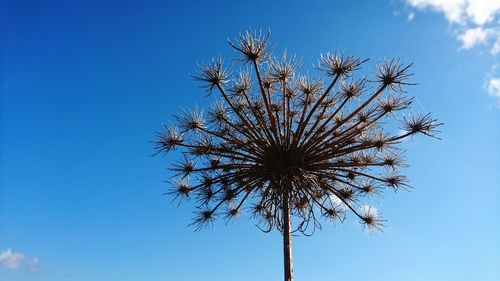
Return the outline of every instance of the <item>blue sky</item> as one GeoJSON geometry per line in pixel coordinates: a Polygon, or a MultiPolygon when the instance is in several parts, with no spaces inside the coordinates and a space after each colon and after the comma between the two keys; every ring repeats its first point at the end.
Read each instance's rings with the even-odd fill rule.
{"type": "Polygon", "coordinates": [[[385,233],[369,236],[353,216],[340,226],[327,226],[313,237],[294,238],[295,280],[419,280],[494,281],[500,276],[500,109],[494,83],[500,62],[494,51],[499,16],[483,22],[464,12],[460,22],[449,16],[453,9],[438,1],[306,1],[269,2],[206,1],[179,3],[163,1],[44,1],[2,0],[1,56],[0,281],[201,280],[278,280],[282,278],[281,238],[278,233],[265,234],[259,231],[245,214],[235,224],[216,223],[213,229],[200,232],[186,226],[192,216],[192,206],[171,204],[171,198],[162,195],[169,187],[163,182],[171,175],[167,168],[177,156],[152,157],[155,131],[183,106],[208,103],[203,92],[188,75],[195,71],[195,63],[206,61],[219,52],[225,57],[236,57],[225,41],[250,27],[271,29],[276,49],[298,54],[306,71],[319,57],[319,53],[338,50],[370,60],[368,72],[380,58],[401,57],[403,61],[415,63],[414,80],[420,84],[410,89],[420,102],[415,110],[432,112],[444,125],[441,141],[419,138],[404,143],[410,168],[405,171],[415,189],[410,192],[386,193],[379,207],[388,221],[385,233]],[[464,37],[469,29],[488,30],[486,38],[474,34],[464,37]]]}

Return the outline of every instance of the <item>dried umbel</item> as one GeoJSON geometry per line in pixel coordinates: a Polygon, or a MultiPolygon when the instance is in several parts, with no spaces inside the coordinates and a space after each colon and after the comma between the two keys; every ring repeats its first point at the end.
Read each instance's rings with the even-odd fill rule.
{"type": "Polygon", "coordinates": [[[175,125],[165,126],[155,143],[158,152],[168,152],[177,148],[183,148],[183,158],[171,168],[177,174],[171,193],[180,200],[195,199],[197,204],[196,216],[192,224],[198,229],[211,225],[216,218],[231,220],[244,212],[251,213],[262,230],[269,231],[276,227],[283,235],[285,262],[285,280],[293,280],[291,257],[291,233],[298,232],[309,235],[325,221],[343,222],[348,213],[352,213],[369,230],[381,230],[384,221],[376,209],[366,204],[372,196],[379,196],[385,188],[396,190],[409,188],[405,177],[397,171],[405,165],[398,145],[406,138],[419,134],[436,137],[436,129],[440,124],[428,114],[397,119],[397,113],[411,107],[413,98],[407,96],[404,87],[413,84],[409,82],[411,64],[404,64],[396,59],[383,61],[378,66],[373,79],[356,78],[352,75],[366,61],[337,53],[330,53],[321,56],[318,68],[327,77],[317,78],[296,74],[299,66],[296,60],[285,55],[281,59],[271,56],[267,34],[248,31],[230,44],[241,56],[243,70],[233,76],[220,57],[213,59],[209,64],[200,66],[200,73],[194,77],[209,94],[215,91],[220,95],[209,108],[204,110],[197,108],[175,117],[175,125]]]}

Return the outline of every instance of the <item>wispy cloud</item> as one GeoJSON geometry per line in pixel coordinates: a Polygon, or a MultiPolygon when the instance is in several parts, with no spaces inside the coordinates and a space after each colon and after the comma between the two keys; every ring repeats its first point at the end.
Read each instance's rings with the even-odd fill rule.
{"type": "Polygon", "coordinates": [[[493,29],[487,29],[480,27],[476,27],[474,28],[470,28],[465,30],[462,34],[458,35],[458,41],[459,39],[462,43],[462,48],[467,49],[469,49],[477,45],[482,44],[486,44],[489,38],[494,34],[493,29]]]}
{"type": "Polygon", "coordinates": [[[418,9],[424,9],[428,8],[443,13],[449,22],[464,25],[472,24],[479,25],[484,25],[494,21],[495,17],[500,13],[500,1],[496,0],[407,0],[409,5],[418,9]]]}
{"type": "Polygon", "coordinates": [[[486,88],[489,94],[492,96],[500,99],[500,77],[496,78],[490,78],[487,84],[486,83],[486,88]]]}
{"type": "MultiPolygon", "coordinates": [[[[457,32],[457,40],[461,42],[461,49],[470,49],[480,46],[485,46],[489,49],[489,53],[494,57],[500,54],[500,0],[406,0],[407,4],[411,7],[417,10],[431,10],[443,14],[447,20],[457,32]]],[[[500,77],[496,76],[494,70],[497,68],[493,66],[491,72],[486,75],[485,89],[491,96],[495,97],[500,105],[500,77]]],[[[410,12],[407,19],[414,18],[414,12],[410,12]]]]}
{"type": "Polygon", "coordinates": [[[409,13],[408,13],[407,17],[407,21],[412,21],[415,17],[415,13],[411,12],[409,13]]]}
{"type": "Polygon", "coordinates": [[[0,266],[2,266],[11,269],[21,269],[31,271],[38,271],[38,258],[35,257],[27,256],[24,254],[12,251],[11,249],[7,249],[0,252],[0,266]]]}

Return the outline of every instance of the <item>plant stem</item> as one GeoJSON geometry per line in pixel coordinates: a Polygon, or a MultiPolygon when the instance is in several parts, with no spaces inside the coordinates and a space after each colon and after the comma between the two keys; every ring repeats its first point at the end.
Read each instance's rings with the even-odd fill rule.
{"type": "Polygon", "coordinates": [[[283,207],[283,241],[284,263],[284,281],[293,281],[292,253],[292,248],[291,225],[290,202],[288,191],[289,190],[285,190],[284,194],[283,207]]]}

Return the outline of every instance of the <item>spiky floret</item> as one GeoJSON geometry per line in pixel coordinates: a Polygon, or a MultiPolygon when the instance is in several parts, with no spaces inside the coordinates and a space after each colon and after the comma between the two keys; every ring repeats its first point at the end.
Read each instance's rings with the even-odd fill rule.
{"type": "Polygon", "coordinates": [[[159,152],[163,151],[167,152],[173,150],[180,144],[182,144],[183,140],[182,135],[178,130],[176,126],[170,125],[171,126],[164,125],[164,129],[162,132],[158,132],[157,135],[158,139],[154,142],[156,148],[159,152]]]}
{"type": "Polygon", "coordinates": [[[410,83],[406,80],[414,74],[410,72],[410,68],[414,65],[412,64],[401,64],[399,59],[389,59],[378,65],[378,71],[376,75],[376,81],[380,83],[389,89],[389,90],[404,93],[402,86],[407,85],[415,85],[415,83],[410,83]]]}
{"type": "Polygon", "coordinates": [[[320,65],[319,69],[323,71],[327,76],[349,76],[353,71],[358,70],[361,64],[368,60],[363,60],[356,58],[352,56],[345,56],[337,52],[334,53],[327,53],[324,55],[320,55],[320,61],[319,65],[320,65]]]}
{"type": "Polygon", "coordinates": [[[440,132],[436,129],[442,124],[437,122],[437,120],[432,118],[429,113],[428,114],[420,115],[409,117],[404,118],[403,123],[403,128],[407,133],[407,134],[411,135],[419,133],[432,137],[437,138],[436,134],[440,132]]]}
{"type": "Polygon", "coordinates": [[[314,79],[308,76],[304,75],[301,75],[296,78],[295,85],[298,90],[306,97],[315,96],[320,93],[323,89],[323,83],[321,79],[314,79]]]}
{"type": "Polygon", "coordinates": [[[228,40],[229,44],[235,49],[242,55],[241,60],[244,62],[255,62],[256,64],[260,64],[267,61],[270,52],[269,47],[268,40],[271,32],[265,34],[261,32],[247,30],[245,33],[239,35],[239,37],[234,43],[230,40],[228,40]]]}
{"type": "Polygon", "coordinates": [[[381,217],[377,209],[371,206],[365,205],[364,205],[360,208],[362,209],[361,220],[362,222],[369,231],[378,231],[382,230],[384,221],[381,217]]]}
{"type": "Polygon", "coordinates": [[[219,85],[223,85],[229,81],[230,70],[224,66],[224,62],[221,56],[213,58],[209,64],[202,64],[198,65],[199,70],[199,74],[192,76],[195,80],[200,82],[202,87],[206,88],[206,91],[209,95],[213,90],[213,89],[219,85]]]}
{"type": "Polygon", "coordinates": [[[184,147],[184,158],[172,167],[178,177],[171,192],[184,200],[194,195],[197,206],[196,216],[193,225],[198,229],[211,224],[218,216],[230,220],[238,216],[246,209],[257,219],[262,230],[269,231],[274,228],[283,231],[285,205],[290,210],[296,230],[306,234],[321,226],[322,219],[337,223],[343,222],[349,212],[353,214],[370,230],[381,230],[383,222],[377,210],[364,204],[367,197],[378,196],[387,188],[396,190],[409,188],[406,178],[399,170],[404,165],[403,156],[398,147],[403,139],[419,134],[435,137],[440,124],[428,115],[401,118],[403,133],[393,132],[399,130],[389,122],[397,123],[398,113],[411,107],[412,99],[406,96],[404,87],[414,84],[409,82],[411,64],[402,64],[397,58],[379,63],[374,79],[356,79],[354,74],[365,60],[337,53],[322,54],[319,68],[326,76],[325,80],[297,74],[298,62],[288,57],[276,58],[269,56],[268,35],[249,31],[230,44],[242,55],[242,61],[251,63],[230,82],[230,74],[220,57],[201,67],[195,78],[210,92],[217,90],[220,96],[204,115],[202,109],[188,110],[175,118],[177,125],[165,127],[154,144],[159,152],[168,152],[178,147],[184,147]],[[197,183],[187,184],[188,177],[197,183]]]}

